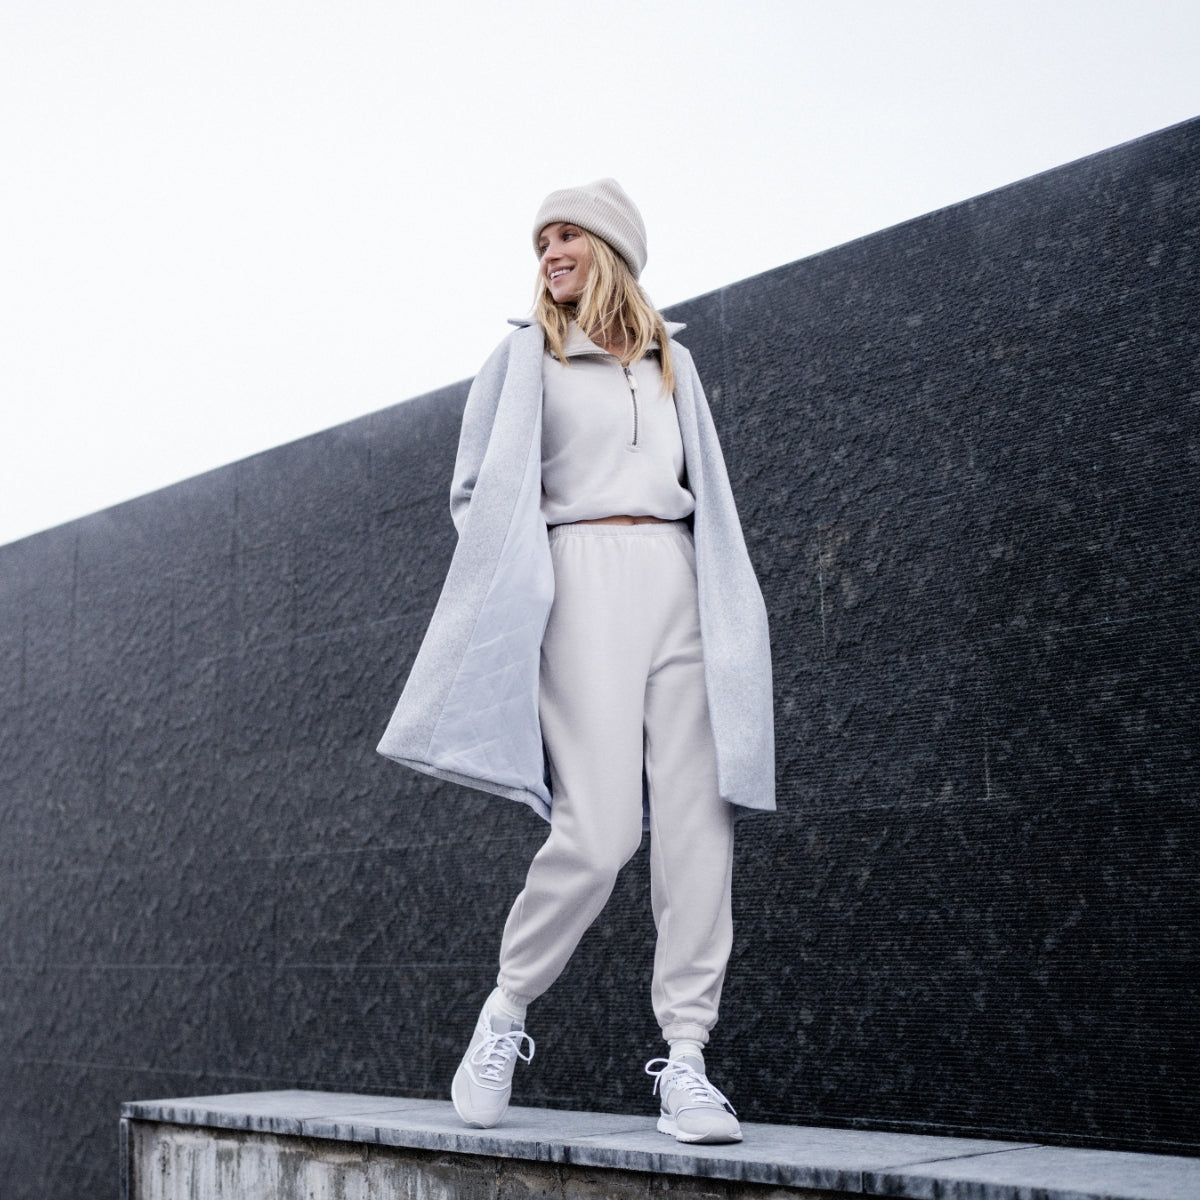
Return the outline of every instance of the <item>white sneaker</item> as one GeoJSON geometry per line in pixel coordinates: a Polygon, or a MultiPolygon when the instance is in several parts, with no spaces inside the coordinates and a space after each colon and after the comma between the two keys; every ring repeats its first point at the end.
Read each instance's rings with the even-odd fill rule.
{"type": "Polygon", "coordinates": [[[455,1074],[452,1085],[452,1099],[457,1114],[468,1125],[479,1128],[490,1128],[501,1120],[509,1104],[513,1073],[517,1058],[530,1062],[534,1053],[534,1041],[523,1030],[523,1023],[491,1012],[485,1002],[468,1048],[455,1074]]]}
{"type": "Polygon", "coordinates": [[[645,1072],[655,1078],[654,1090],[660,1095],[661,1111],[657,1126],[658,1130],[686,1143],[725,1143],[742,1141],[742,1135],[733,1107],[724,1095],[707,1080],[702,1059],[688,1057],[676,1060],[656,1058],[646,1064],[645,1072]]]}

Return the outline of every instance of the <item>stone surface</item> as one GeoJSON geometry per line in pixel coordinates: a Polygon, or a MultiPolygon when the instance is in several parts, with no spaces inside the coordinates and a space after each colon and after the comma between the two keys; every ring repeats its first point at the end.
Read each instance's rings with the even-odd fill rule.
{"type": "Polygon", "coordinates": [[[786,1188],[710,1178],[696,1178],[508,1158],[495,1158],[417,1150],[382,1144],[354,1145],[239,1131],[194,1129],[130,1122],[128,1131],[129,1161],[127,1200],[240,1200],[248,1196],[295,1200],[390,1200],[400,1196],[427,1200],[533,1200],[536,1196],[561,1200],[649,1200],[653,1197],[674,1196],[687,1200],[846,1200],[852,1193],[786,1188]]]}
{"type": "Polygon", "coordinates": [[[1057,1147],[1038,1147],[1015,1150],[958,1162],[925,1164],[920,1167],[883,1172],[874,1171],[864,1174],[864,1190],[884,1195],[912,1197],[918,1200],[1046,1200],[1053,1195],[1067,1198],[1099,1197],[1126,1200],[1193,1200],[1200,1195],[1200,1159],[1121,1152],[1103,1152],[1057,1147]]]}
{"type": "MultiPolygon", "coordinates": [[[[1198,686],[1200,561],[1195,505],[1200,449],[1200,122],[1191,122],[677,306],[712,401],[750,549],[772,614],[781,812],[739,823],[735,887],[737,941],[708,1064],[747,1121],[1200,1153],[1198,686]]],[[[112,1187],[117,1107],[127,1097],[302,1087],[442,1099],[494,970],[503,918],[545,829],[528,810],[410,774],[373,753],[440,590],[455,538],[445,504],[466,384],[456,385],[0,549],[0,1172],[7,1200],[74,1200],[112,1187]]],[[[538,1055],[517,1083],[524,1105],[648,1115],[654,1106],[640,1065],[661,1048],[647,999],[653,936],[643,849],[558,985],[533,1012],[538,1055]]]]}
{"type": "Polygon", "coordinates": [[[760,1195],[759,1188],[787,1189],[788,1194],[899,1196],[933,1200],[1192,1200],[1200,1191],[1200,1159],[1026,1145],[994,1140],[746,1124],[742,1144],[686,1147],[657,1132],[653,1118],[512,1108],[498,1127],[483,1131],[462,1126],[450,1103],[296,1091],[125,1103],[121,1112],[131,1128],[129,1200],[168,1200],[176,1196],[263,1195],[264,1181],[290,1175],[311,1190],[279,1191],[280,1200],[333,1193],[333,1180],[348,1195],[371,1183],[373,1171],[405,1195],[427,1176],[428,1158],[371,1153],[376,1147],[453,1157],[463,1195],[500,1196],[515,1174],[539,1181],[556,1195],[587,1194],[601,1171],[610,1196],[642,1196],[658,1190],[651,1181],[672,1179],[671,1191],[680,1195],[760,1195]],[[233,1159],[242,1175],[215,1192],[212,1182],[233,1159]]]}
{"type": "Polygon", "coordinates": [[[464,1126],[448,1102],[285,1091],[125,1103],[121,1114],[131,1120],[299,1136],[365,1145],[377,1144],[491,1158],[515,1158],[635,1172],[727,1179],[781,1186],[860,1191],[864,1172],[1022,1148],[1020,1143],[890,1133],[748,1124],[742,1144],[688,1147],[656,1131],[654,1117],[511,1107],[500,1126],[485,1131],[464,1126]]]}

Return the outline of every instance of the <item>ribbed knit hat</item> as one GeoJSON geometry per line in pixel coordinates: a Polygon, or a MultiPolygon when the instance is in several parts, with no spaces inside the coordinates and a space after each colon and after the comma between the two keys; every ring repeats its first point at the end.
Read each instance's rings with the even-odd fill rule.
{"type": "Polygon", "coordinates": [[[574,224],[602,238],[623,258],[636,279],[644,268],[647,258],[647,244],[645,227],[641,215],[627,194],[613,178],[604,178],[581,186],[557,190],[546,197],[538,211],[533,230],[534,249],[540,254],[537,242],[542,231],[549,223],[562,222],[574,224]]]}

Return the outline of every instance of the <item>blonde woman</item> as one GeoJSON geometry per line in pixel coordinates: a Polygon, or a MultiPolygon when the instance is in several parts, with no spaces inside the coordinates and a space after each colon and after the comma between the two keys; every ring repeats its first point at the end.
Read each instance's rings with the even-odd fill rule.
{"type": "Polygon", "coordinates": [[[426,773],[525,802],[550,822],[550,831],[506,920],[496,987],[487,998],[451,1088],[456,1111],[469,1126],[492,1127],[507,1110],[516,1060],[533,1058],[526,1009],[554,983],[649,829],[652,905],[657,931],[651,998],[668,1050],[645,1067],[660,1097],[659,1129],[685,1142],[728,1142],[742,1138],[733,1108],[707,1078],[703,1051],[716,1020],[732,935],[730,901],[734,808],[774,809],[773,728],[766,608],[749,561],[710,412],[692,361],[637,283],[647,258],[641,214],[615,180],[604,179],[554,192],[541,205],[532,228],[538,263],[536,313],[504,341],[474,380],[465,410],[450,501],[460,540],[432,621],[379,751],[426,773]]]}

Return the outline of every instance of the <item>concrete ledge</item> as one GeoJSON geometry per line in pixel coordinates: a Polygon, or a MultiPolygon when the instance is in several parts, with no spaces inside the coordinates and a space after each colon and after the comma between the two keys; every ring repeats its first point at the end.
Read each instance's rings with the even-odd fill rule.
{"type": "Polygon", "coordinates": [[[912,1197],[916,1200],[1200,1200],[1200,1159],[1054,1147],[1023,1143],[773,1125],[743,1125],[745,1140],[737,1146],[684,1146],[656,1132],[653,1118],[514,1107],[495,1130],[471,1130],[461,1125],[448,1102],[304,1091],[280,1091],[124,1103],[122,1107],[123,1195],[129,1200],[173,1200],[187,1196],[320,1197],[410,1195],[468,1200],[537,1195],[639,1197],[666,1192],[679,1197],[854,1196],[912,1197]]]}

